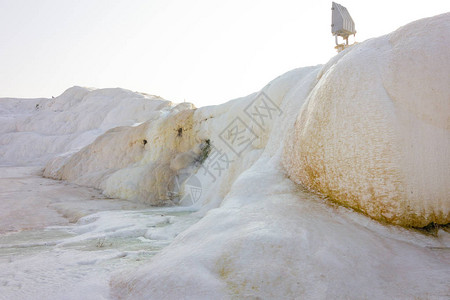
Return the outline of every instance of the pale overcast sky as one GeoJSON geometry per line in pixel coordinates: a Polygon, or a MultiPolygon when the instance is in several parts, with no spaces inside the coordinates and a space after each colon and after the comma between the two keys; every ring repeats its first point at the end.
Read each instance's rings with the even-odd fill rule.
{"type": "MultiPolygon", "coordinates": [[[[294,68],[325,63],[335,54],[333,38],[330,31],[331,17],[331,1],[279,0],[222,0],[123,0],[0,0],[0,97],[46,97],[57,96],[73,85],[102,88],[117,87],[158,95],[172,101],[189,101],[199,106],[219,103],[257,91],[274,78],[294,68]]],[[[356,24],[357,42],[388,33],[405,24],[420,18],[432,16],[450,11],[450,0],[405,1],[385,0],[372,1],[358,0],[343,0],[337,2],[347,7],[356,24]]]]}

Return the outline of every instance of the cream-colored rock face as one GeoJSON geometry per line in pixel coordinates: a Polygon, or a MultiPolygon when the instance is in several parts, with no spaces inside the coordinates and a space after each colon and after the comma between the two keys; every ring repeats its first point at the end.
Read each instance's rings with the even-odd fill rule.
{"type": "Polygon", "coordinates": [[[286,139],[283,160],[283,164],[290,178],[328,197],[332,200],[365,213],[378,220],[406,226],[425,226],[432,222],[443,224],[450,223],[450,72],[450,13],[415,22],[403,27],[391,34],[364,42],[343,52],[325,66],[319,80],[299,114],[290,136],[286,139]]]}
{"type": "Polygon", "coordinates": [[[76,153],[66,160],[60,158],[51,162],[44,171],[44,176],[73,182],[102,189],[109,196],[135,200],[153,205],[164,205],[170,203],[169,191],[173,188],[173,179],[177,171],[187,166],[195,155],[198,145],[196,137],[193,131],[193,117],[195,109],[189,105],[181,104],[164,116],[159,114],[141,125],[134,127],[119,127],[110,130],[96,139],[93,143],[76,153]],[[191,160],[185,158],[190,154],[191,160]]]}

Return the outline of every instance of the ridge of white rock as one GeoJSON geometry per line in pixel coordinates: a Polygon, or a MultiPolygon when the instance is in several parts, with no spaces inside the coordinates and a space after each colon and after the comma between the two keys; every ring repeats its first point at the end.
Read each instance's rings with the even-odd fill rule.
{"type": "MultiPolygon", "coordinates": [[[[181,200],[172,194],[180,174],[194,175],[201,183],[201,196],[193,202],[183,201],[183,205],[194,205],[199,208],[213,202],[213,198],[221,199],[227,194],[233,181],[254,162],[265,149],[273,127],[272,123],[276,121],[279,130],[272,138],[278,138],[276,144],[280,145],[286,128],[291,127],[294,116],[302,105],[301,101],[283,104],[283,99],[293,83],[300,86],[298,93],[305,97],[313,82],[320,66],[294,70],[276,79],[260,92],[221,105],[194,109],[190,103],[183,103],[173,108],[156,113],[154,117],[135,127],[121,127],[112,129],[78,152],[70,156],[57,157],[48,164],[44,172],[44,176],[65,180],[102,189],[107,196],[116,197],[139,201],[154,205],[172,204],[181,200]],[[264,118],[265,126],[259,126],[244,110],[253,112],[255,105],[261,105],[265,100],[273,109],[277,109],[276,114],[290,115],[290,118],[264,118]],[[245,131],[241,138],[248,141],[242,154],[235,153],[240,146],[231,144],[231,139],[226,131],[228,125],[230,130],[245,131]],[[206,140],[210,145],[210,158],[202,165],[194,161],[200,158],[202,145],[206,145],[206,140]],[[182,161],[188,159],[187,168],[174,167],[182,161]],[[214,162],[209,160],[214,157],[220,159],[214,162]],[[206,164],[211,164],[210,169],[206,170],[206,164]]],[[[278,151],[278,147],[270,146],[271,155],[278,151]]]]}
{"type": "Polygon", "coordinates": [[[50,99],[43,98],[35,99],[20,99],[6,98],[0,99],[1,108],[0,123],[0,164],[29,165],[41,165],[57,155],[74,153],[89,144],[106,131],[117,126],[130,126],[134,124],[143,122],[154,116],[155,112],[158,112],[174,104],[157,96],[145,95],[118,88],[96,90],[82,87],[72,87],[58,97],[50,99]]]}

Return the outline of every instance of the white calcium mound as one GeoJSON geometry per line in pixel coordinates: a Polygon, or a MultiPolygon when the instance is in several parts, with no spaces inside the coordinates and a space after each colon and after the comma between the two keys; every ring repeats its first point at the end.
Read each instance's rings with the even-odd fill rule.
{"type": "Polygon", "coordinates": [[[364,42],[344,51],[330,61],[319,74],[320,78],[296,120],[295,127],[284,149],[283,164],[291,179],[340,203],[363,212],[376,219],[395,224],[410,226],[424,226],[432,222],[443,224],[450,223],[450,12],[433,18],[423,19],[407,25],[390,34],[364,42]]]}

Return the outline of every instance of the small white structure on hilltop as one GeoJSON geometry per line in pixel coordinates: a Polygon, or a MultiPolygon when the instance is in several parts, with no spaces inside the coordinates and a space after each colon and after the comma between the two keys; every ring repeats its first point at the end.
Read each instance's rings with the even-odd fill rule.
{"type": "Polygon", "coordinates": [[[355,28],[355,24],[348,11],[345,7],[337,3],[332,2],[332,20],[331,29],[332,33],[335,37],[337,51],[339,52],[343,50],[349,46],[348,42],[348,38],[351,34],[355,36],[356,32],[355,28]],[[338,36],[342,37],[345,41],[345,43],[339,44],[338,41],[338,36]]]}

